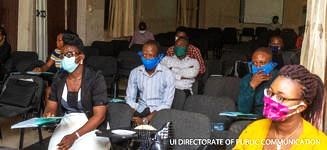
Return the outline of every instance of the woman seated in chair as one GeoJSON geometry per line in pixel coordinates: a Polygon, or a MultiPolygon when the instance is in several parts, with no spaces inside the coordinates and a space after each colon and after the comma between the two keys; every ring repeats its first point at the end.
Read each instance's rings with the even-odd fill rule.
{"type": "Polygon", "coordinates": [[[82,41],[75,35],[71,35],[70,39],[63,48],[63,58],[61,64],[65,72],[59,73],[56,79],[54,79],[51,89],[51,94],[45,110],[44,116],[49,117],[59,115],[61,114],[56,114],[56,112],[62,113],[64,115],[60,123],[56,128],[50,140],[48,150],[67,149],[74,149],[78,150],[87,148],[97,150],[104,149],[108,149],[107,145],[109,141],[108,138],[103,138],[95,136],[95,129],[99,127],[104,127],[106,124],[106,110],[107,97],[105,81],[103,75],[99,72],[94,71],[89,68],[84,66],[81,62],[83,59],[78,63],[74,62],[76,58],[81,52],[83,45],[82,41]]]}
{"type": "Polygon", "coordinates": [[[322,132],[317,129],[322,129],[322,120],[324,105],[323,97],[324,91],[324,87],[320,78],[316,75],[310,73],[307,69],[300,65],[288,65],[283,67],[277,77],[270,86],[270,87],[264,90],[264,107],[263,114],[267,119],[258,120],[249,125],[241,134],[236,144],[235,150],[250,149],[274,149],[278,150],[291,149],[323,149],[327,147],[327,136],[322,132]]]}

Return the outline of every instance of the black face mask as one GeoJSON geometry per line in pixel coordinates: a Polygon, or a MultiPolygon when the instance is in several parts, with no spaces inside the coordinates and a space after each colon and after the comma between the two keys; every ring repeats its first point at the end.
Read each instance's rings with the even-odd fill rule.
{"type": "Polygon", "coordinates": [[[279,53],[282,49],[282,47],[278,46],[269,46],[271,51],[273,52],[271,53],[279,53]]]}
{"type": "Polygon", "coordinates": [[[67,102],[70,107],[77,109],[78,107],[78,92],[68,92],[67,95],[67,102]]]}

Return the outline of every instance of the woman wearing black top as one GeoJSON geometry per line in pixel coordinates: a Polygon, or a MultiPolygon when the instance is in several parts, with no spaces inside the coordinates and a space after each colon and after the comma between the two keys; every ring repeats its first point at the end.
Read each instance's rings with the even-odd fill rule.
{"type": "Polygon", "coordinates": [[[81,52],[83,45],[82,41],[75,35],[71,35],[71,39],[63,48],[63,58],[61,64],[62,68],[66,71],[59,74],[52,84],[50,97],[45,110],[44,116],[47,117],[55,116],[57,112],[61,113],[64,115],[60,123],[56,128],[50,140],[48,150],[57,149],[86,149],[84,148],[100,150],[101,149],[108,149],[108,138],[103,138],[95,136],[95,129],[97,128],[105,122],[107,107],[106,108],[107,97],[105,81],[103,75],[99,72],[97,72],[83,65],[82,60],[78,64],[74,62],[76,58],[81,52]]]}

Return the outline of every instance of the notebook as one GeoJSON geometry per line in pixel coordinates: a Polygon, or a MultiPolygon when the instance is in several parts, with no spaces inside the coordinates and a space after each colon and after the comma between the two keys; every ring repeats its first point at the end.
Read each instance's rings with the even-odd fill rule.
{"type": "Polygon", "coordinates": [[[240,119],[259,119],[260,117],[259,115],[255,114],[248,113],[236,112],[223,112],[218,114],[221,116],[225,116],[232,117],[240,119]]]}
{"type": "Polygon", "coordinates": [[[50,117],[44,118],[46,117],[40,117],[42,118],[34,117],[36,118],[32,118],[18,123],[11,126],[11,129],[24,128],[29,128],[38,127],[44,125],[51,124],[55,124],[59,123],[62,117],[50,117]]]}

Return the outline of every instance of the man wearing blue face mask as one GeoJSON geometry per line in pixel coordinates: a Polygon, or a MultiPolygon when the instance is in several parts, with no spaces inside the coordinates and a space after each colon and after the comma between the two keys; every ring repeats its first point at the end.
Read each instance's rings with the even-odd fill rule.
{"type": "Polygon", "coordinates": [[[140,66],[132,70],[129,77],[125,100],[134,111],[134,116],[132,121],[137,125],[146,124],[151,121],[154,113],[162,109],[167,109],[171,108],[172,102],[174,97],[175,87],[175,79],[173,73],[166,67],[160,64],[161,59],[163,58],[163,54],[158,54],[159,50],[159,47],[156,41],[148,41],[143,45],[142,52],[139,54],[141,58],[143,65],[140,66]]]}
{"type": "Polygon", "coordinates": [[[240,90],[239,96],[237,101],[238,111],[245,113],[252,113],[262,115],[263,107],[263,101],[264,89],[269,86],[272,81],[276,76],[278,72],[276,68],[277,64],[272,61],[272,53],[269,48],[262,47],[257,49],[252,56],[252,62],[248,64],[251,69],[251,73],[245,76],[241,79],[240,90]]]}

